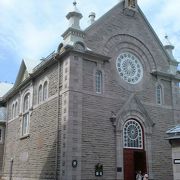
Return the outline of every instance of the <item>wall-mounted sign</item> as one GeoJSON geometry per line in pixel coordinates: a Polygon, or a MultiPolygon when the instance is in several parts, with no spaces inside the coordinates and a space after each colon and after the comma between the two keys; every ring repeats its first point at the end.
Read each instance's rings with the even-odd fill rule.
{"type": "Polygon", "coordinates": [[[77,160],[73,160],[72,163],[72,167],[75,168],[76,168],[78,163],[77,160]]]}
{"type": "Polygon", "coordinates": [[[117,167],[117,172],[122,172],[122,167],[117,167]]]}
{"type": "Polygon", "coordinates": [[[95,176],[103,176],[103,165],[99,163],[95,165],[95,176]]]}
{"type": "Polygon", "coordinates": [[[180,159],[174,159],[174,164],[180,164],[180,159]]]}

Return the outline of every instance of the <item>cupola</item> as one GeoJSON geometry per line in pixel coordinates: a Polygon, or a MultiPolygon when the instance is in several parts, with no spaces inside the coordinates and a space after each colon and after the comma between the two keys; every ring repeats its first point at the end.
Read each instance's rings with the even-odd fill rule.
{"type": "Polygon", "coordinates": [[[167,35],[166,34],[164,44],[164,48],[165,48],[170,58],[170,60],[176,61],[175,60],[173,53],[174,47],[171,43],[167,35]]]}
{"type": "Polygon", "coordinates": [[[82,44],[80,45],[84,46],[84,35],[85,35],[83,30],[81,30],[80,24],[80,20],[83,16],[82,15],[78,9],[77,7],[77,3],[75,0],[73,3],[73,8],[66,16],[66,17],[69,21],[69,26],[68,28],[62,35],[64,41],[63,44],[65,46],[69,45],[71,46],[75,46],[77,44],[82,44]]]}
{"type": "Polygon", "coordinates": [[[80,23],[80,19],[83,17],[79,10],[78,10],[76,6],[77,4],[77,3],[75,0],[73,3],[73,8],[66,16],[66,17],[69,21],[69,27],[71,27],[75,29],[79,29],[80,30],[81,29],[79,23],[80,23]]]}
{"type": "Polygon", "coordinates": [[[170,65],[170,70],[169,70],[171,74],[175,75],[177,71],[177,69],[178,63],[174,57],[173,53],[174,47],[171,43],[167,35],[166,34],[164,41],[164,47],[169,57],[169,60],[168,58],[170,65]]]}

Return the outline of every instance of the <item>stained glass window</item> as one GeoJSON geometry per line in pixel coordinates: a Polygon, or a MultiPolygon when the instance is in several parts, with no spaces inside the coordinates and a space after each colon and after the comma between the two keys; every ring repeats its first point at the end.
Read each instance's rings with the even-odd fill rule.
{"type": "Polygon", "coordinates": [[[125,123],[124,128],[124,133],[123,131],[124,137],[124,148],[128,148],[141,149],[143,148],[143,140],[142,129],[139,123],[136,121],[132,119],[130,120],[129,120],[125,123]]]}

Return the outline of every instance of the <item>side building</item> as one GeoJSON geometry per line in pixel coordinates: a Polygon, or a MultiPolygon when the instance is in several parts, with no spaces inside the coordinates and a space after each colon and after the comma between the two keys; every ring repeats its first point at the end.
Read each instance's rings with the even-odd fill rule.
{"type": "Polygon", "coordinates": [[[4,151],[5,136],[6,122],[7,118],[6,103],[3,102],[3,98],[2,98],[13,86],[13,84],[5,82],[0,82],[0,177],[2,174],[3,165],[4,151]]]}
{"type": "Polygon", "coordinates": [[[140,170],[144,173],[148,173],[151,180],[160,179],[173,180],[173,172],[171,146],[166,139],[166,131],[180,122],[180,105],[179,88],[180,74],[177,70],[178,63],[175,59],[172,52],[174,48],[166,37],[167,43],[163,46],[139,7],[136,0],[130,1],[126,0],[120,2],[98,20],[94,20],[95,14],[91,12],[90,17],[91,25],[83,31],[79,26],[82,15],[76,6],[76,2],[73,3],[74,9],[66,15],[69,22],[69,28],[62,34],[63,42],[59,44],[57,50],[36,64],[28,63],[32,61],[23,60],[15,83],[12,89],[1,98],[0,110],[3,107],[7,113],[6,118],[4,149],[2,168],[2,179],[25,180],[36,180],[40,179],[47,180],[53,179],[70,180],[86,180],[99,179],[110,180],[114,179],[121,180],[135,180],[136,172],[140,170]]]}

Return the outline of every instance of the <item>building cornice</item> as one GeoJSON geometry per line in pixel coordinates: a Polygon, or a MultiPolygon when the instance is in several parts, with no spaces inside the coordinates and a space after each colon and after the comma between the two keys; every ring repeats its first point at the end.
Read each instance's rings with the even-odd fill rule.
{"type": "Polygon", "coordinates": [[[15,86],[4,96],[0,99],[1,102],[4,103],[6,102],[17,93],[18,93],[20,89],[24,88],[30,85],[30,83],[32,83],[36,77],[42,73],[48,68],[57,62],[57,60],[62,60],[64,57],[69,55],[73,53],[82,56],[83,58],[90,59],[103,62],[109,62],[110,57],[105,56],[100,54],[95,53],[89,50],[81,51],[74,49],[73,46],[65,46],[62,52],[60,53],[54,53],[52,57],[51,55],[51,58],[45,62],[40,66],[35,67],[35,69],[33,73],[29,75],[29,77],[22,82],[17,86],[15,86]]]}
{"type": "Polygon", "coordinates": [[[155,70],[151,72],[152,75],[157,76],[165,77],[170,79],[179,80],[180,80],[180,75],[176,74],[175,75],[170,73],[156,70],[155,70]]]}

